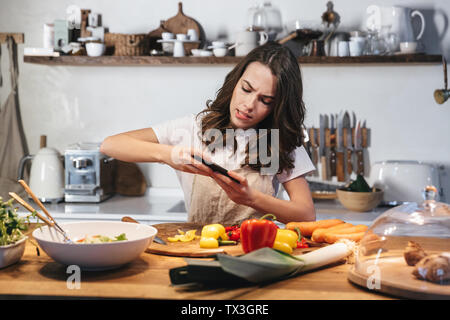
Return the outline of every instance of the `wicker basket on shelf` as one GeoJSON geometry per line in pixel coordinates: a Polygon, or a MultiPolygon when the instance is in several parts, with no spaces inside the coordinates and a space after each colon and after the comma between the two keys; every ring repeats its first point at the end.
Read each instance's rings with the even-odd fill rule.
{"type": "Polygon", "coordinates": [[[107,54],[112,54],[116,56],[141,56],[149,54],[149,39],[148,34],[129,34],[109,33],[105,33],[105,40],[106,50],[107,54]]]}

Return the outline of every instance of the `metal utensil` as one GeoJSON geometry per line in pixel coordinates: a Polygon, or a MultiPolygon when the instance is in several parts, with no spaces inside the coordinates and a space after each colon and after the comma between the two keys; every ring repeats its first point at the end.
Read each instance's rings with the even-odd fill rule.
{"type": "Polygon", "coordinates": [[[50,227],[54,227],[56,231],[60,233],[64,238],[65,242],[72,243],[74,242],[68,237],[66,233],[60,226],[56,224],[53,218],[52,217],[53,221],[51,221],[44,217],[29,204],[23,199],[15,193],[13,192],[9,192],[9,195],[13,198],[19,203],[26,209],[30,212],[34,214],[46,224],[50,227]]]}
{"type": "Polygon", "coordinates": [[[325,120],[325,115],[320,114],[319,117],[320,121],[319,128],[319,154],[321,166],[321,172],[322,180],[327,180],[328,178],[328,174],[326,157],[325,138],[325,129],[326,125],[325,120]]]}
{"type": "Polygon", "coordinates": [[[31,189],[24,180],[18,180],[18,181],[24,188],[26,192],[30,195],[33,200],[43,211],[48,218],[53,224],[55,228],[59,230],[64,237],[65,241],[71,243],[73,243],[72,242],[64,230],[60,227],[56,221],[51,215],[39,199],[33,192],[31,189]]]}
{"type": "MultiPolygon", "coordinates": [[[[139,222],[132,218],[128,216],[124,216],[121,220],[122,222],[126,222],[135,223],[139,224],[139,222]]],[[[167,245],[167,243],[162,239],[157,236],[155,236],[153,241],[155,241],[155,242],[163,245],[167,245]]]]}
{"type": "Polygon", "coordinates": [[[443,55],[442,65],[443,63],[444,81],[444,89],[438,89],[434,91],[434,97],[435,99],[438,104],[442,104],[447,101],[450,97],[450,91],[448,88],[447,69],[447,63],[445,58],[443,55]]]}
{"type": "Polygon", "coordinates": [[[336,142],[336,117],[333,113],[330,116],[330,148],[329,152],[330,156],[329,162],[330,170],[330,177],[336,176],[336,150],[335,146],[336,142]]]}
{"type": "Polygon", "coordinates": [[[344,136],[346,148],[346,156],[347,174],[350,176],[353,170],[352,165],[352,135],[350,121],[350,116],[348,112],[344,112],[343,122],[343,126],[346,130],[345,137],[344,136]]]}
{"type": "MultiPolygon", "coordinates": [[[[309,139],[311,146],[311,155],[312,161],[315,167],[317,168],[318,162],[319,161],[318,158],[319,157],[318,152],[318,146],[317,142],[316,131],[314,127],[313,127],[309,129],[309,139]]],[[[311,174],[316,176],[318,171],[316,170],[311,174]]]]}
{"type": "Polygon", "coordinates": [[[344,113],[342,110],[339,114],[337,121],[337,133],[336,142],[337,147],[336,158],[336,172],[337,180],[340,181],[345,181],[345,174],[344,167],[345,169],[344,154],[344,144],[343,127],[343,123],[344,113]]]}
{"type": "Polygon", "coordinates": [[[354,137],[355,143],[355,151],[357,160],[356,162],[357,166],[356,171],[357,174],[363,174],[364,172],[364,161],[363,156],[362,139],[361,124],[359,120],[358,119],[357,125],[355,131],[355,139],[354,137]]]}
{"type": "Polygon", "coordinates": [[[326,131],[329,127],[329,116],[325,114],[323,117],[323,123],[321,136],[323,140],[323,146],[321,158],[322,170],[322,179],[329,180],[331,179],[330,158],[330,153],[329,148],[328,150],[326,149],[330,146],[327,146],[326,131]]]}

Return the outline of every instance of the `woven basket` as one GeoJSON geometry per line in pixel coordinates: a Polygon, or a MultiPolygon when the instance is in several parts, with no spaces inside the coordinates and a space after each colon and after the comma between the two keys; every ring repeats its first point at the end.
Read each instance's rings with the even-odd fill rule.
{"type": "Polygon", "coordinates": [[[116,56],[141,56],[149,54],[149,41],[148,34],[129,34],[109,33],[105,33],[105,44],[107,48],[107,53],[112,54],[116,56]]]}

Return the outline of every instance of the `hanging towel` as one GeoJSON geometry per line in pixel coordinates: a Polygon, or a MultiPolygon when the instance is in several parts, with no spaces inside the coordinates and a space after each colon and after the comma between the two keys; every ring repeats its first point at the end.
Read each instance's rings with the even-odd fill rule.
{"type": "MultiPolygon", "coordinates": [[[[24,195],[24,190],[17,181],[18,169],[19,162],[24,155],[28,154],[28,149],[21,119],[20,112],[18,92],[18,68],[17,45],[12,37],[7,37],[7,45],[9,53],[9,57],[11,78],[11,92],[6,100],[5,104],[0,108],[0,195],[4,201],[10,198],[8,192],[14,192],[24,195]]],[[[24,179],[27,180],[29,175],[25,169],[24,179]]]]}

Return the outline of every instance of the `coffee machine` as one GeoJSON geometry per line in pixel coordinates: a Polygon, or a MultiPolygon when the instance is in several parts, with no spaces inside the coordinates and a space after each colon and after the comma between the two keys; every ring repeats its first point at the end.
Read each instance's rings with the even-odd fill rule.
{"type": "Polygon", "coordinates": [[[84,142],[71,145],[65,150],[65,202],[91,202],[98,203],[110,197],[114,194],[115,169],[116,165],[115,159],[108,157],[100,152],[100,143],[89,143],[84,142]]]}

